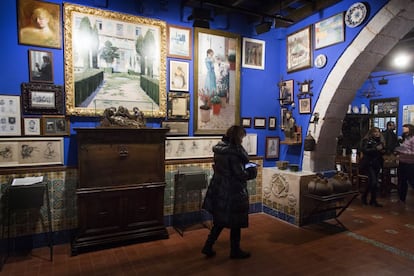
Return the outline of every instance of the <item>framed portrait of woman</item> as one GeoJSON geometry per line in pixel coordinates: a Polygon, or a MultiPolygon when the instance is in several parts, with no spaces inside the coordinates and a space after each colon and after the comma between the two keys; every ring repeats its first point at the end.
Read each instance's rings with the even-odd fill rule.
{"type": "Polygon", "coordinates": [[[60,5],[52,3],[40,1],[36,1],[18,0],[18,39],[20,44],[32,45],[36,46],[60,49],[62,44],[61,33],[62,26],[61,25],[61,16],[60,5]]]}

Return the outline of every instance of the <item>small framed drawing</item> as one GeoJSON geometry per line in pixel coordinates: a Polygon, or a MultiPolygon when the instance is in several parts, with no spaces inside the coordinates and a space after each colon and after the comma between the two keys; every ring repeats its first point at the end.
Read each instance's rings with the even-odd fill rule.
{"type": "Polygon", "coordinates": [[[297,31],[294,33],[287,36],[287,71],[288,73],[312,67],[311,35],[311,27],[309,26],[297,31]]]}
{"type": "Polygon", "coordinates": [[[42,135],[47,136],[66,136],[70,134],[70,121],[64,116],[60,116],[44,115],[46,116],[42,116],[42,135]]]}
{"type": "Polygon", "coordinates": [[[294,80],[292,79],[290,80],[284,80],[279,83],[279,96],[280,104],[285,106],[287,105],[291,105],[294,101],[294,80]]]}
{"type": "Polygon", "coordinates": [[[170,75],[169,73],[170,81],[170,90],[175,91],[179,91],[188,92],[189,90],[189,64],[188,62],[184,62],[176,61],[171,60],[169,64],[169,69],[170,75]]]}
{"type": "Polygon", "coordinates": [[[243,38],[243,52],[242,67],[255,69],[259,69],[264,70],[265,60],[265,41],[255,39],[247,38],[243,38]]]}
{"type": "Polygon", "coordinates": [[[311,98],[302,98],[300,99],[299,100],[299,113],[302,114],[306,114],[311,113],[311,98]]]}
{"type": "Polygon", "coordinates": [[[190,99],[190,95],[187,93],[173,92],[169,92],[168,95],[168,118],[171,119],[189,119],[190,115],[189,106],[190,99]]]}
{"type": "Polygon", "coordinates": [[[24,119],[23,117],[24,135],[27,136],[40,136],[41,134],[41,118],[29,117],[25,117],[24,119]]]}
{"type": "Polygon", "coordinates": [[[242,119],[241,117],[242,126],[245,128],[250,128],[252,123],[252,119],[251,118],[243,117],[242,119]]]}
{"type": "Polygon", "coordinates": [[[266,159],[270,159],[279,158],[280,139],[280,137],[276,136],[272,136],[270,137],[266,137],[266,144],[265,157],[266,159]]]}
{"type": "Polygon", "coordinates": [[[268,120],[268,129],[271,130],[277,129],[276,128],[276,124],[277,120],[276,117],[269,117],[268,120]]]}
{"type": "Polygon", "coordinates": [[[58,85],[49,84],[43,83],[22,83],[21,85],[23,106],[23,112],[26,114],[64,114],[63,95],[63,87],[58,85]]]}
{"type": "Polygon", "coordinates": [[[266,127],[266,118],[262,117],[255,117],[254,120],[254,128],[261,129],[265,129],[266,127]]]}
{"type": "Polygon", "coordinates": [[[20,100],[20,96],[4,95],[0,95],[0,136],[21,136],[21,119],[20,100]]]}
{"type": "Polygon", "coordinates": [[[189,125],[188,121],[163,121],[161,124],[162,128],[167,128],[170,130],[165,134],[168,136],[188,136],[189,132],[189,125]]]}
{"type": "Polygon", "coordinates": [[[53,73],[53,59],[52,52],[48,51],[29,50],[29,78],[30,82],[42,82],[53,83],[54,78],[53,73]]]}
{"type": "Polygon", "coordinates": [[[168,55],[170,57],[187,59],[191,59],[192,51],[191,44],[192,46],[192,29],[190,28],[172,25],[168,25],[168,55]]]}

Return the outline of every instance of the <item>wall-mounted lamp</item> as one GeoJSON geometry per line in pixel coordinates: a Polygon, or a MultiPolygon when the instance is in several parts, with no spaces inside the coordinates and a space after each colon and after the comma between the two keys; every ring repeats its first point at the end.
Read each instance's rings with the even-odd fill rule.
{"type": "Polygon", "coordinates": [[[273,24],[273,22],[265,21],[263,20],[260,24],[256,25],[255,28],[257,34],[260,34],[268,32],[271,28],[273,24]]]}
{"type": "Polygon", "coordinates": [[[199,8],[193,8],[192,14],[186,19],[190,20],[194,20],[193,23],[193,27],[209,28],[210,26],[210,21],[213,21],[213,18],[211,18],[211,12],[209,9],[199,8]]]}
{"type": "Polygon", "coordinates": [[[378,80],[378,84],[380,85],[384,85],[388,84],[388,79],[385,79],[383,76],[382,79],[378,80]]]}

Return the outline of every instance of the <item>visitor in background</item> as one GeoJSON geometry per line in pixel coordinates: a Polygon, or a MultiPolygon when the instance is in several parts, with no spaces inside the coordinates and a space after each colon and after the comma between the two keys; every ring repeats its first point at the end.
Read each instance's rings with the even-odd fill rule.
{"type": "Polygon", "coordinates": [[[395,148],[396,153],[397,151],[399,162],[398,172],[398,176],[399,190],[398,188],[400,202],[405,203],[408,189],[408,182],[414,189],[414,126],[411,124],[404,124],[402,128],[402,139],[401,146],[395,148]]]}
{"type": "Polygon", "coordinates": [[[370,199],[369,204],[376,207],[382,207],[382,205],[377,202],[377,191],[379,174],[383,163],[383,155],[385,151],[385,143],[379,128],[373,126],[363,138],[361,142],[361,148],[362,157],[359,164],[361,173],[368,176],[368,187],[365,187],[365,190],[362,195],[362,204],[367,205],[368,203],[367,198],[370,193],[370,199]]]}
{"type": "Polygon", "coordinates": [[[257,167],[246,168],[246,164],[249,163],[248,155],[242,145],[242,140],[246,135],[245,129],[241,126],[232,126],[227,131],[220,142],[213,147],[214,157],[214,173],[206,194],[202,208],[211,213],[213,217],[213,226],[210,232],[203,248],[202,253],[209,257],[215,256],[216,252],[213,249],[213,245],[224,228],[230,228],[230,258],[237,259],[242,259],[250,257],[250,253],[244,251],[240,248],[241,232],[241,228],[248,228],[249,198],[247,187],[247,180],[256,178],[257,172],[257,167]]]}

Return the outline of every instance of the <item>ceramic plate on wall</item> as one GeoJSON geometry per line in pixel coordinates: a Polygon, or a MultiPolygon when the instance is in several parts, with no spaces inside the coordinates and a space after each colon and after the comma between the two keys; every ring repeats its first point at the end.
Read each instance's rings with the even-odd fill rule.
{"type": "Polygon", "coordinates": [[[358,26],[363,22],[367,15],[367,7],[364,3],[360,2],[356,2],[349,7],[345,15],[345,23],[348,27],[353,28],[358,26]]]}
{"type": "Polygon", "coordinates": [[[325,54],[320,54],[315,58],[314,62],[314,66],[317,68],[322,68],[326,65],[327,61],[327,58],[325,54]]]}

